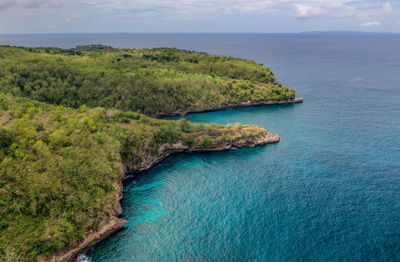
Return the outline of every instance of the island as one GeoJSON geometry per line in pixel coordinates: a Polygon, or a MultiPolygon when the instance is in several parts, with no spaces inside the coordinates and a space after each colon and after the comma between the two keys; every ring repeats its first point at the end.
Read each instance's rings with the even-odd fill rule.
{"type": "Polygon", "coordinates": [[[126,222],[121,218],[122,179],[127,172],[140,172],[148,169],[172,153],[204,151],[220,151],[232,148],[249,147],[279,142],[279,135],[270,133],[261,127],[237,123],[225,126],[216,124],[192,123],[183,118],[176,120],[163,120],[155,117],[178,115],[190,112],[201,112],[241,106],[283,104],[301,102],[293,90],[279,84],[269,69],[254,61],[167,48],[149,49],[120,49],[99,45],[88,45],[72,49],[44,48],[0,47],[0,256],[7,261],[73,261],[76,256],[124,227],[126,222]]]}

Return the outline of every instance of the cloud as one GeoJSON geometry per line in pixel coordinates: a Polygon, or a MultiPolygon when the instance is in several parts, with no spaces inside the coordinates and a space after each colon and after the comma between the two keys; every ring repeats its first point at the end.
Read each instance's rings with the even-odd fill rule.
{"type": "Polygon", "coordinates": [[[12,6],[16,6],[29,9],[34,8],[39,8],[43,7],[52,8],[57,8],[62,6],[65,1],[49,0],[0,0],[0,10],[8,8],[12,6]]]}
{"type": "Polygon", "coordinates": [[[337,18],[344,17],[352,17],[356,16],[356,12],[355,7],[351,6],[348,6],[340,2],[333,2],[333,3],[327,6],[328,12],[332,17],[339,17],[337,18]]]}
{"type": "Polygon", "coordinates": [[[14,5],[16,5],[16,0],[0,0],[0,10],[5,9],[14,5]]]}
{"type": "Polygon", "coordinates": [[[69,24],[73,22],[75,20],[73,18],[69,17],[67,18],[66,18],[61,22],[64,24],[69,24]]]}
{"type": "Polygon", "coordinates": [[[51,8],[57,8],[62,6],[64,1],[48,0],[18,0],[18,4],[26,8],[40,8],[44,7],[51,8]]]}
{"type": "Polygon", "coordinates": [[[382,7],[383,11],[388,12],[394,11],[393,10],[393,8],[391,3],[385,3],[382,7]]]}
{"type": "Polygon", "coordinates": [[[283,2],[293,0],[200,0],[136,0],[132,1],[126,0],[84,0],[83,3],[90,6],[105,10],[105,9],[124,10],[144,10],[157,9],[168,10],[169,12],[183,14],[193,14],[197,15],[203,13],[203,14],[212,13],[226,14],[241,13],[264,13],[269,12],[271,7],[275,6],[283,2]]]}
{"type": "Polygon", "coordinates": [[[325,15],[326,13],[324,10],[319,7],[314,7],[306,5],[300,4],[296,4],[294,5],[295,13],[295,17],[298,19],[307,19],[315,17],[319,17],[325,15]]]}
{"type": "Polygon", "coordinates": [[[360,24],[362,26],[368,27],[375,26],[379,26],[382,24],[378,21],[374,21],[372,22],[368,22],[360,24]]]}
{"type": "Polygon", "coordinates": [[[367,27],[381,27],[385,26],[385,30],[399,31],[398,21],[400,12],[397,8],[397,3],[393,0],[252,0],[0,0],[0,32],[27,31],[46,31],[45,27],[49,24],[59,25],[61,32],[65,28],[78,31],[111,31],[115,30],[164,31],[212,31],[216,30],[225,31],[288,31],[329,30],[355,30],[360,29],[360,25],[367,27]],[[319,19],[317,23],[299,23],[293,20],[306,20],[319,19]],[[113,22],[109,23],[110,18],[113,22]]]}
{"type": "Polygon", "coordinates": [[[295,10],[295,18],[300,19],[308,19],[318,17],[344,18],[345,17],[353,17],[357,15],[355,7],[346,5],[342,2],[335,1],[327,5],[317,5],[317,6],[301,4],[294,4],[293,6],[295,10]]]}

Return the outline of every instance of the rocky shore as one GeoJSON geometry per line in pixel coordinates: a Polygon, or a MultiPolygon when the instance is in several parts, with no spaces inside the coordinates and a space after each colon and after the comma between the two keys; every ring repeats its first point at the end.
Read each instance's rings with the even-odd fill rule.
{"type": "MultiPolygon", "coordinates": [[[[137,173],[147,170],[168,156],[175,153],[192,152],[211,152],[228,150],[232,148],[254,147],[279,142],[280,136],[276,134],[265,133],[265,134],[259,137],[249,137],[245,138],[241,137],[234,139],[231,141],[224,141],[218,144],[214,144],[206,148],[197,146],[191,147],[183,143],[165,144],[158,148],[156,154],[152,153],[144,153],[142,156],[142,161],[138,163],[134,163],[127,159],[122,159],[126,171],[137,173]]],[[[49,260],[52,262],[68,262],[75,261],[78,255],[87,251],[95,245],[119,231],[123,229],[127,221],[119,218],[122,214],[122,209],[120,205],[120,201],[122,198],[122,185],[118,185],[121,191],[116,197],[112,205],[114,214],[101,226],[99,230],[88,235],[84,241],[78,246],[62,254],[54,256],[49,260]]]]}
{"type": "Polygon", "coordinates": [[[260,106],[279,105],[290,104],[301,103],[303,102],[303,98],[293,98],[295,99],[276,101],[270,101],[272,100],[264,101],[250,101],[238,103],[226,104],[222,104],[217,106],[209,107],[203,106],[191,107],[187,109],[183,110],[178,110],[172,113],[166,114],[155,114],[151,116],[155,117],[168,117],[173,116],[184,115],[190,113],[199,113],[206,112],[221,111],[226,109],[246,107],[255,106],[260,106]]]}
{"type": "Polygon", "coordinates": [[[142,172],[149,169],[162,160],[168,156],[175,153],[196,152],[210,152],[223,151],[228,150],[232,148],[237,148],[252,147],[279,142],[280,138],[279,134],[271,134],[269,133],[264,136],[260,137],[250,137],[245,139],[243,138],[236,139],[230,142],[224,142],[219,144],[213,145],[207,148],[201,147],[190,147],[185,144],[181,143],[171,144],[165,144],[160,147],[156,155],[152,154],[146,154],[142,155],[142,161],[137,164],[133,164],[128,160],[123,160],[123,163],[127,171],[129,171],[132,173],[137,173],[142,172]]]}

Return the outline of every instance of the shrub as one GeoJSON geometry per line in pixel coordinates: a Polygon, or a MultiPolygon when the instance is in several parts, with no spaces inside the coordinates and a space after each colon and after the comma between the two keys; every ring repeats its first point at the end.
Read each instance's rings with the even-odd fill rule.
{"type": "Polygon", "coordinates": [[[130,123],[130,119],[127,117],[123,117],[119,119],[119,122],[122,123],[130,123]]]}
{"type": "Polygon", "coordinates": [[[3,93],[0,93],[0,109],[2,109],[7,110],[8,106],[8,102],[7,95],[3,93]]]}
{"type": "Polygon", "coordinates": [[[207,135],[202,138],[201,139],[198,144],[199,144],[200,147],[208,147],[212,145],[212,141],[210,137],[207,135]]]}
{"type": "Polygon", "coordinates": [[[0,231],[1,231],[9,226],[9,224],[8,223],[4,221],[0,221],[0,231]]]}
{"type": "Polygon", "coordinates": [[[0,148],[6,148],[11,145],[14,141],[15,134],[13,131],[0,127],[0,148]]]}
{"type": "Polygon", "coordinates": [[[195,141],[193,136],[190,137],[185,140],[187,141],[185,141],[188,146],[191,147],[194,145],[195,141]]]}
{"type": "Polygon", "coordinates": [[[152,140],[153,145],[157,145],[170,142],[174,142],[175,138],[176,138],[176,134],[172,129],[166,128],[162,126],[160,129],[157,129],[153,131],[153,142],[152,140]]]}
{"type": "Polygon", "coordinates": [[[225,141],[226,138],[223,134],[222,136],[218,137],[213,141],[217,144],[218,144],[224,141],[225,141]]]}
{"type": "Polygon", "coordinates": [[[186,133],[189,132],[193,131],[192,130],[190,123],[184,118],[182,118],[178,120],[178,124],[181,130],[182,131],[186,133]]]}
{"type": "Polygon", "coordinates": [[[59,129],[50,134],[49,138],[50,144],[56,147],[63,146],[61,147],[66,147],[71,145],[71,141],[69,137],[67,135],[64,129],[59,129]]]}

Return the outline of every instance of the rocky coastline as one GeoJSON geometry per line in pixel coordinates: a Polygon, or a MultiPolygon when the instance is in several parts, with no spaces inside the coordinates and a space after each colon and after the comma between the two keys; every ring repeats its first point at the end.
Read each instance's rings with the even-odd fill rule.
{"type": "Polygon", "coordinates": [[[270,100],[264,101],[250,101],[238,103],[226,104],[220,104],[222,105],[207,107],[209,106],[196,106],[178,110],[172,113],[164,114],[166,113],[157,113],[150,116],[157,117],[169,117],[189,114],[190,113],[198,113],[209,112],[220,111],[228,109],[237,108],[256,106],[263,106],[282,105],[289,104],[302,103],[304,98],[294,98],[294,99],[275,101],[270,100]]]}
{"type": "MultiPolygon", "coordinates": [[[[156,153],[145,153],[142,157],[142,161],[138,163],[134,164],[128,159],[122,159],[125,170],[131,173],[139,173],[149,169],[170,155],[175,153],[194,152],[212,152],[229,150],[233,148],[237,148],[252,147],[279,142],[280,138],[278,134],[265,133],[263,136],[259,137],[236,138],[231,141],[225,141],[205,148],[201,147],[190,147],[184,143],[166,144],[159,147],[156,153]]],[[[51,257],[49,261],[54,262],[69,262],[76,261],[79,254],[86,252],[92,247],[107,238],[123,229],[127,221],[119,218],[122,214],[122,209],[119,201],[122,199],[122,185],[120,180],[120,190],[112,204],[113,206],[113,215],[102,225],[98,231],[91,233],[83,240],[81,244],[61,254],[51,257]]]]}

